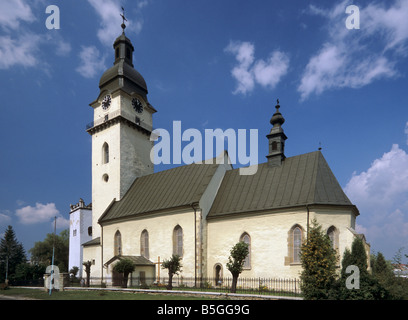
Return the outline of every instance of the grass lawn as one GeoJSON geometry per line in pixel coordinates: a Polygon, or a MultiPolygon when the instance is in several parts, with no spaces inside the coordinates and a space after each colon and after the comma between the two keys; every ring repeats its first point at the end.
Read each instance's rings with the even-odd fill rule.
{"type": "Polygon", "coordinates": [[[212,300],[206,297],[190,296],[181,295],[159,294],[135,293],[103,291],[70,291],[52,292],[51,296],[48,292],[40,289],[10,288],[9,289],[0,291],[0,295],[15,296],[23,297],[32,299],[49,300],[212,300]]]}

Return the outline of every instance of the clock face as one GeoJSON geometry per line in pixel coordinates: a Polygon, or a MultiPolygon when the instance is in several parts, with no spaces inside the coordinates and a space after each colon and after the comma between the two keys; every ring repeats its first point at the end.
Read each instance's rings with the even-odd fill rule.
{"type": "Polygon", "coordinates": [[[141,113],[143,112],[143,106],[140,100],[136,98],[134,98],[133,100],[132,98],[132,102],[133,108],[134,108],[136,112],[141,113]]]}
{"type": "Polygon", "coordinates": [[[107,110],[109,107],[111,103],[111,99],[110,95],[106,95],[103,100],[102,103],[102,108],[105,110],[107,110]]]}

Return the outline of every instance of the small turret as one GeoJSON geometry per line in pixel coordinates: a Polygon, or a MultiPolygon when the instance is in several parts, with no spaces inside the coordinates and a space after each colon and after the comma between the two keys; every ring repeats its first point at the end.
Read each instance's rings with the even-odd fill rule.
{"type": "Polygon", "coordinates": [[[269,154],[266,156],[268,160],[268,166],[272,167],[276,166],[280,166],[285,159],[286,158],[284,154],[285,141],[287,138],[281,126],[282,126],[285,121],[284,117],[282,115],[279,110],[280,109],[279,100],[277,100],[276,111],[271,118],[270,122],[273,126],[270,132],[267,136],[269,143],[269,154]]]}

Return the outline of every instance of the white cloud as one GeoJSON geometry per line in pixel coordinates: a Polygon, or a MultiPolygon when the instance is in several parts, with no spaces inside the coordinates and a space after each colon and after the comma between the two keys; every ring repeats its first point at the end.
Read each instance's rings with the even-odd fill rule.
{"type": "Polygon", "coordinates": [[[105,61],[106,57],[104,56],[102,57],[99,51],[96,47],[92,46],[83,46],[79,55],[81,62],[80,66],[76,68],[76,71],[86,78],[92,78],[99,74],[102,71],[106,69],[105,65],[105,61]]]}
{"type": "Polygon", "coordinates": [[[26,224],[33,224],[47,222],[51,221],[55,217],[60,215],[60,214],[56,207],[54,203],[50,203],[46,204],[36,203],[35,207],[29,206],[24,207],[16,210],[16,215],[21,223],[26,224]]]}
{"type": "Polygon", "coordinates": [[[404,131],[407,136],[407,141],[406,142],[408,146],[408,122],[407,120],[404,131]]]}
{"type": "Polygon", "coordinates": [[[261,59],[256,61],[254,57],[255,48],[254,45],[248,42],[231,41],[224,51],[235,55],[238,65],[233,68],[231,72],[232,75],[237,82],[237,87],[233,93],[236,94],[240,93],[243,94],[253,91],[256,83],[266,88],[273,89],[279,82],[282,76],[284,76],[287,72],[289,64],[289,59],[287,55],[280,51],[276,50],[271,53],[269,58],[265,61],[261,59]]]}
{"type": "Polygon", "coordinates": [[[35,66],[39,62],[35,55],[39,49],[40,40],[41,40],[39,35],[31,34],[25,34],[18,38],[13,38],[8,35],[4,36],[0,36],[0,69],[7,69],[15,65],[20,65],[26,67],[31,67],[35,66]]]}
{"type": "Polygon", "coordinates": [[[88,0],[97,13],[100,19],[100,28],[98,31],[97,35],[99,39],[103,44],[108,45],[112,45],[113,41],[120,33],[121,28],[120,28],[122,20],[120,16],[121,12],[120,8],[120,4],[116,1],[112,0],[88,0]]]}
{"type": "Polygon", "coordinates": [[[370,167],[365,171],[358,174],[354,173],[350,180],[345,187],[345,191],[353,203],[357,205],[361,214],[358,218],[358,230],[365,233],[369,242],[373,242],[373,250],[385,249],[387,248],[394,252],[399,248],[408,244],[408,154],[395,143],[389,152],[384,153],[382,157],[373,161],[370,167]]]}
{"type": "Polygon", "coordinates": [[[0,225],[3,224],[7,223],[11,221],[10,212],[11,211],[6,210],[4,211],[0,211],[0,225]]]}
{"type": "Polygon", "coordinates": [[[239,64],[232,69],[231,73],[238,83],[236,89],[233,93],[246,93],[253,90],[254,86],[254,79],[253,75],[249,70],[254,60],[254,47],[251,43],[247,42],[231,42],[225,49],[225,51],[234,54],[236,59],[239,64]]]}
{"type": "Polygon", "coordinates": [[[30,5],[36,8],[34,11],[44,8],[43,4],[39,5],[42,0],[32,1],[31,2],[20,0],[9,0],[7,1],[0,1],[0,27],[4,31],[0,38],[0,69],[8,69],[14,66],[32,67],[41,66],[44,72],[49,72],[48,64],[46,61],[42,61],[40,53],[44,45],[52,44],[56,48],[55,53],[60,56],[67,56],[71,50],[71,46],[69,42],[63,40],[60,33],[51,33],[49,32],[33,34],[31,27],[32,23],[38,21],[33,14],[33,10],[30,5]]]}
{"type": "Polygon", "coordinates": [[[253,69],[255,78],[258,83],[265,87],[268,87],[272,89],[276,86],[282,76],[286,74],[288,69],[289,63],[289,58],[283,53],[279,51],[274,51],[266,62],[264,60],[260,60],[256,62],[253,69]]]}
{"type": "MultiPolygon", "coordinates": [[[[98,38],[104,45],[111,46],[114,41],[122,31],[121,27],[122,21],[121,14],[122,14],[120,2],[113,0],[87,0],[90,4],[95,10],[101,20],[100,24],[100,28],[97,33],[98,38]]],[[[138,19],[137,21],[132,20],[127,16],[126,26],[126,31],[136,32],[134,33],[138,34],[142,30],[143,22],[142,18],[139,11],[136,15],[138,19]]],[[[140,10],[147,6],[148,2],[147,0],[137,2],[137,9],[140,10]]]]}
{"type": "MultiPolygon", "coordinates": [[[[58,229],[62,229],[69,228],[70,224],[70,220],[65,218],[61,216],[57,216],[56,223],[56,228],[58,229]]],[[[52,226],[54,226],[54,222],[52,222],[52,226]]]]}
{"type": "Polygon", "coordinates": [[[10,29],[17,30],[20,26],[20,20],[26,22],[34,22],[35,18],[29,5],[25,1],[21,0],[7,0],[5,1],[0,1],[0,26],[10,29]]]}
{"type": "Polygon", "coordinates": [[[55,218],[56,216],[56,228],[60,229],[69,227],[69,219],[66,219],[62,216],[54,203],[40,204],[42,203],[36,203],[35,207],[31,206],[26,206],[22,208],[16,210],[16,215],[19,219],[19,222],[26,225],[31,225],[41,223],[50,223],[54,228],[55,218]]]}
{"type": "Polygon", "coordinates": [[[57,43],[56,50],[56,54],[60,56],[68,56],[72,49],[71,45],[69,42],[63,41],[61,38],[57,43]]]}
{"type": "Polygon", "coordinates": [[[302,75],[298,89],[302,100],[306,99],[312,94],[320,94],[326,90],[346,87],[353,88],[358,88],[369,84],[376,80],[386,78],[393,78],[399,75],[396,66],[400,58],[405,57],[408,53],[408,4],[408,0],[397,0],[388,8],[378,3],[371,4],[366,7],[360,7],[360,29],[354,30],[348,30],[345,25],[346,16],[345,9],[350,2],[346,0],[330,9],[325,9],[310,5],[308,13],[326,18],[327,39],[318,52],[311,57],[302,75]]]}

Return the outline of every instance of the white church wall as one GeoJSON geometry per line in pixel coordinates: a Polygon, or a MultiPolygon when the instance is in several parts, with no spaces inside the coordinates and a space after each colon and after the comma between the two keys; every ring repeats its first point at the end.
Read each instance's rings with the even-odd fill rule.
{"type": "MultiPolygon", "coordinates": [[[[228,219],[211,219],[208,224],[207,261],[207,277],[214,277],[214,266],[221,263],[224,276],[232,277],[226,266],[231,248],[239,241],[242,234],[247,233],[251,240],[251,267],[243,271],[241,276],[250,278],[254,277],[277,278],[298,278],[301,271],[301,263],[288,263],[289,251],[289,246],[288,242],[289,232],[293,226],[298,225],[303,229],[302,240],[306,239],[307,221],[307,209],[291,210],[277,213],[269,213],[251,216],[235,216],[228,219]]],[[[346,210],[342,212],[338,211],[331,212],[326,210],[317,212],[309,211],[309,225],[315,216],[325,232],[333,224],[339,231],[339,251],[341,256],[346,246],[351,246],[352,238],[351,234],[347,229],[351,223],[351,212],[346,210]]]]}
{"type": "Polygon", "coordinates": [[[250,269],[244,269],[241,275],[242,277],[293,278],[297,277],[300,269],[300,265],[295,265],[285,266],[285,257],[288,256],[288,232],[294,225],[299,224],[305,231],[307,226],[307,216],[304,209],[302,212],[290,211],[251,216],[236,216],[231,219],[210,220],[208,224],[208,277],[214,277],[213,271],[216,264],[222,264],[224,277],[232,277],[226,266],[231,248],[240,241],[241,234],[247,233],[250,237],[251,241],[251,265],[250,269]]]}
{"type": "MultiPolygon", "coordinates": [[[[91,246],[87,246],[83,248],[83,262],[91,261],[92,265],[91,266],[91,277],[93,280],[91,279],[91,283],[93,281],[99,285],[101,281],[101,249],[100,245],[93,245],[91,246]]],[[[83,277],[86,277],[86,273],[83,264],[81,267],[83,271],[82,270],[83,277]]]]}
{"type": "Polygon", "coordinates": [[[94,238],[100,236],[100,226],[97,221],[114,198],[119,198],[120,172],[119,160],[120,146],[117,142],[119,139],[119,130],[115,130],[112,126],[111,128],[95,133],[92,137],[92,194],[93,216],[93,228],[94,238]],[[103,146],[105,142],[109,145],[109,163],[103,163],[103,146]],[[106,177],[108,178],[106,182],[106,177]]]}
{"type": "MultiPolygon", "coordinates": [[[[114,223],[103,227],[103,238],[104,250],[103,255],[105,263],[114,256],[114,236],[118,230],[121,234],[122,244],[122,255],[132,255],[137,256],[141,255],[140,250],[140,244],[141,234],[143,230],[147,230],[149,235],[149,260],[156,263],[159,256],[161,261],[170,258],[173,253],[173,230],[177,225],[181,226],[183,233],[183,246],[182,271],[181,275],[184,277],[194,277],[195,254],[194,209],[187,209],[187,210],[175,212],[166,212],[166,214],[149,215],[148,217],[114,223]]],[[[168,277],[167,270],[160,269],[161,276],[168,277]]]]}
{"type": "Polygon", "coordinates": [[[355,216],[351,210],[339,208],[325,208],[321,209],[314,209],[314,216],[318,222],[322,227],[322,231],[326,233],[331,226],[333,226],[337,229],[338,235],[338,242],[339,262],[340,266],[343,253],[346,248],[351,248],[351,245],[354,239],[355,235],[349,231],[349,228],[353,229],[355,224],[355,216]]]}
{"type": "Polygon", "coordinates": [[[137,177],[153,173],[154,169],[154,166],[150,159],[150,150],[152,149],[154,141],[150,141],[149,136],[140,132],[137,135],[134,128],[124,124],[120,124],[120,153],[112,154],[115,161],[119,161],[120,165],[119,188],[119,196],[116,200],[122,198],[131,186],[137,177]],[[119,159],[115,158],[117,154],[119,154],[119,159]]]}

